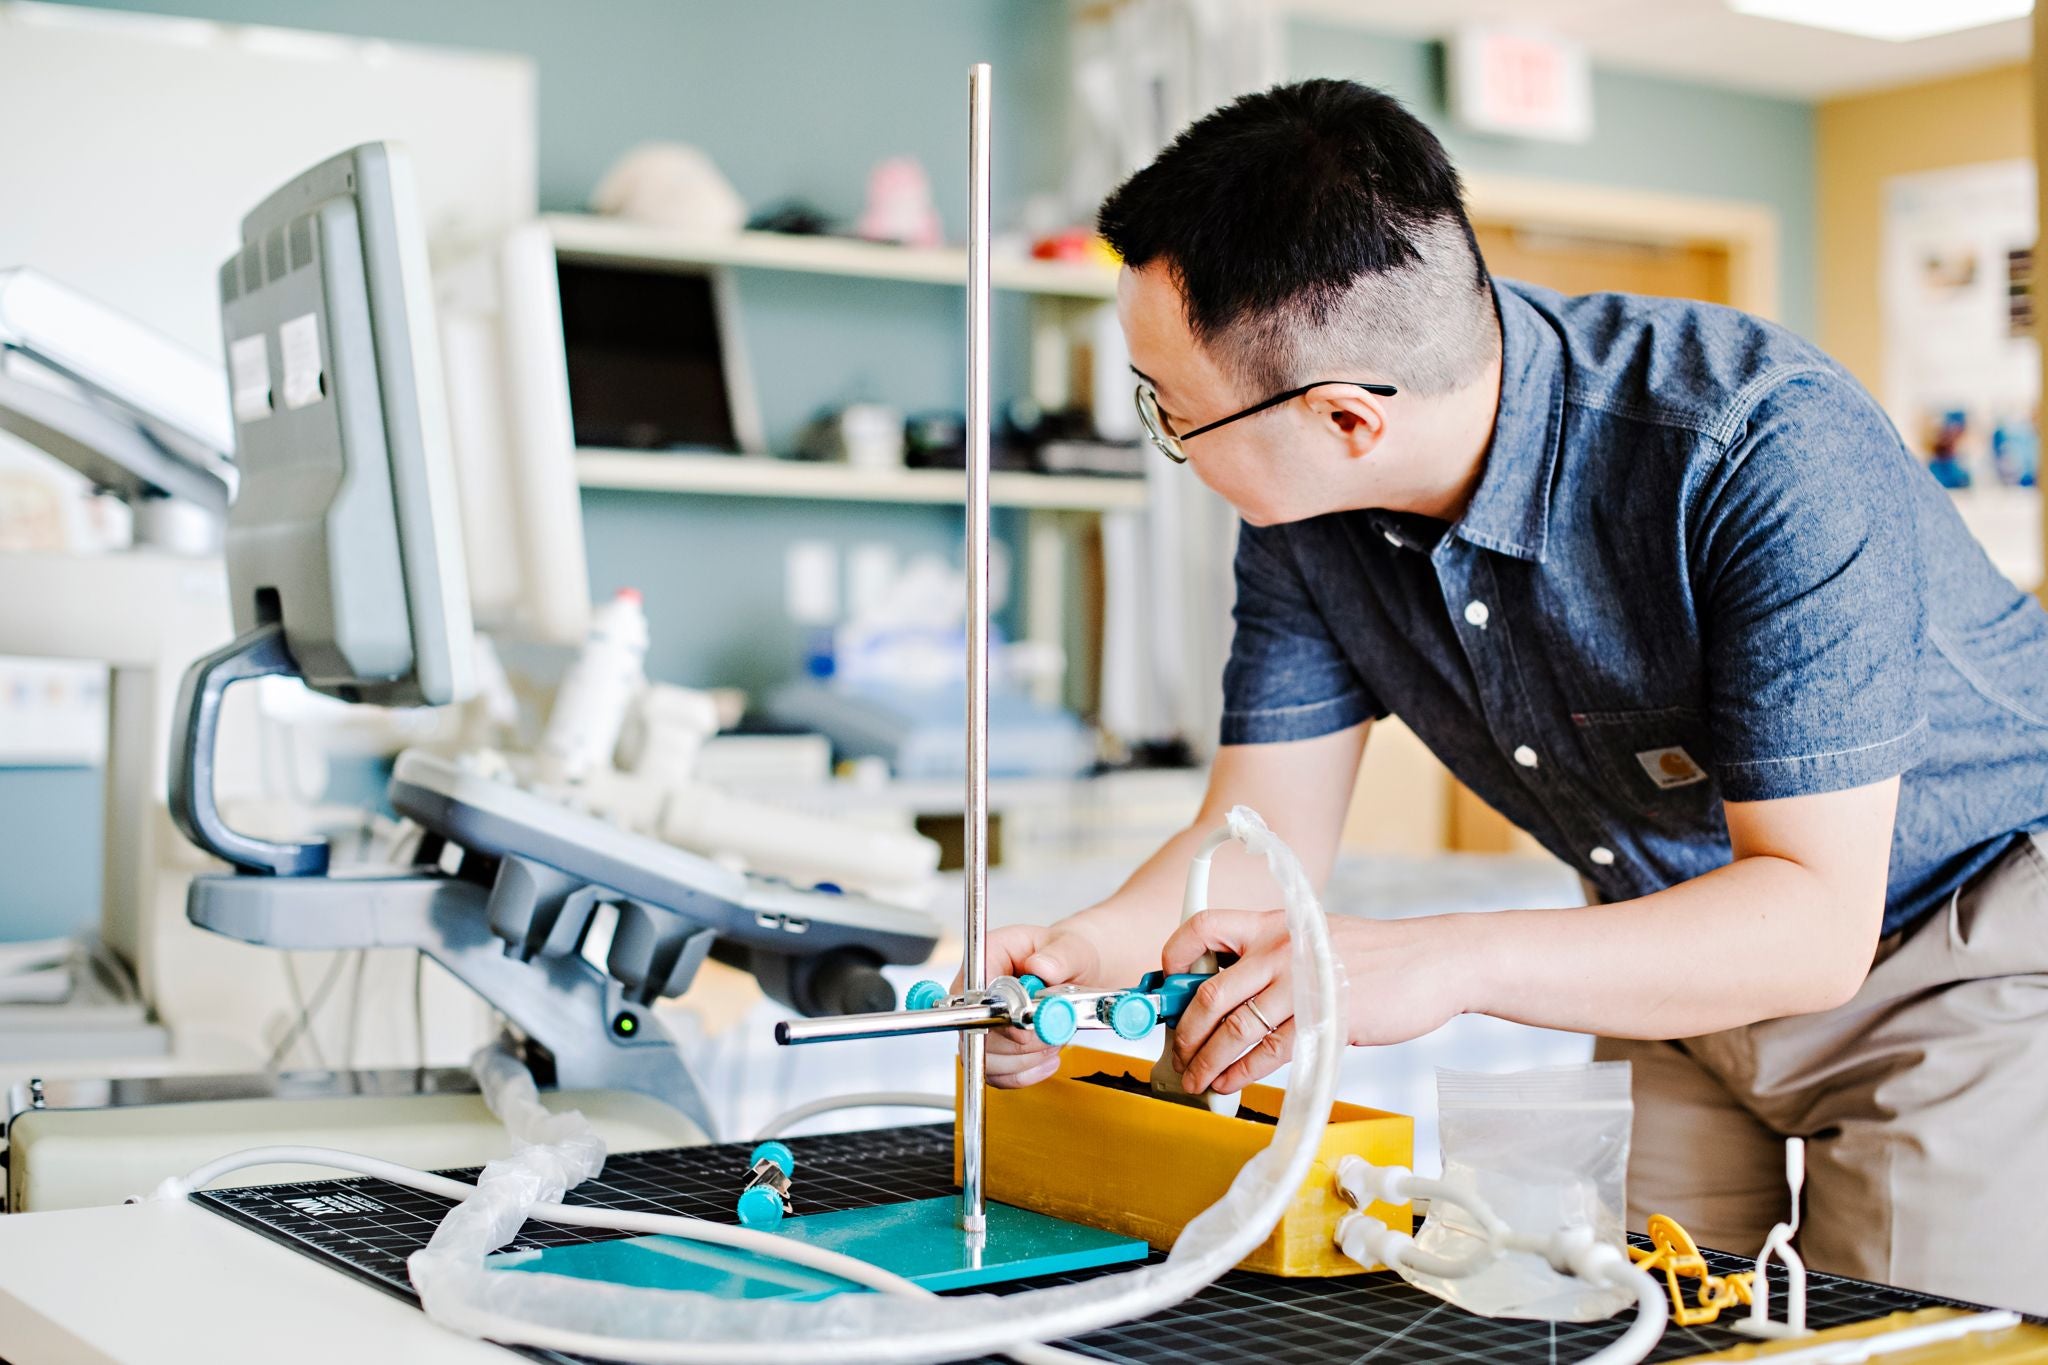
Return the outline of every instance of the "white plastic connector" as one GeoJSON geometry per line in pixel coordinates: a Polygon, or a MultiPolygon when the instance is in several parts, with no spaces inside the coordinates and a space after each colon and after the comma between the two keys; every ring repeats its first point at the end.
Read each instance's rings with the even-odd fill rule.
{"type": "Polygon", "coordinates": [[[1374,1203],[1405,1204],[1412,1198],[1408,1185],[1414,1178],[1410,1168],[1397,1165],[1380,1166],[1367,1162],[1354,1154],[1346,1154],[1339,1159],[1335,1175],[1339,1196],[1361,1210],[1374,1203]]]}
{"type": "Polygon", "coordinates": [[[1343,1254],[1360,1265],[1369,1268],[1378,1265],[1394,1268],[1404,1263],[1413,1243],[1412,1237],[1391,1228],[1381,1220],[1365,1213],[1349,1213],[1341,1219],[1337,1227],[1336,1244],[1343,1254]]]}
{"type": "Polygon", "coordinates": [[[1554,1240],[1553,1262],[1577,1277],[1593,1282],[1629,1288],[1632,1263],[1623,1250],[1608,1242],[1598,1240],[1591,1227],[1581,1224],[1562,1230],[1554,1240]]]}

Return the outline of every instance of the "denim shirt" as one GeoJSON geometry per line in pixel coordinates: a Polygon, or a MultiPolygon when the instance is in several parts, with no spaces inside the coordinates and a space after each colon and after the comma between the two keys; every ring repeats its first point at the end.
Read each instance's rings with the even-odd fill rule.
{"type": "Polygon", "coordinates": [[[1224,679],[1223,744],[1307,739],[1395,713],[1475,792],[1616,901],[1653,892],[1731,861],[1722,805],[1849,789],[1902,774],[1883,930],[1904,927],[1997,857],[2018,832],[2048,828],[2048,613],[1999,573],[1875,402],[1836,362],[1791,333],[1728,308],[1612,293],[1579,297],[1497,281],[1504,364],[1500,407],[1479,487],[1455,526],[1410,514],[1364,509],[1240,532],[1235,635],[1224,679]]]}

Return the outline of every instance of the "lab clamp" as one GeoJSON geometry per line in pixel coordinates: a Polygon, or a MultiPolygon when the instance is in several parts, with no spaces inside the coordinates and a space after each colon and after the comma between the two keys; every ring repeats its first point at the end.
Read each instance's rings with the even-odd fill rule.
{"type": "Polygon", "coordinates": [[[1028,1028],[1047,1045],[1061,1047],[1072,1041],[1080,1029],[1107,1029],[1128,1042],[1142,1039],[1160,1025],[1175,1026],[1199,987],[1215,973],[1151,973],[1129,988],[1085,988],[1072,985],[1049,986],[1034,975],[998,977],[983,991],[950,994],[936,980],[917,981],[905,994],[905,1009],[777,1023],[776,1040],[786,1045],[876,1037],[1010,1027],[1028,1028]]]}
{"type": "Polygon", "coordinates": [[[791,1191],[795,1168],[794,1155],[786,1145],[778,1141],[769,1140],[760,1143],[753,1149],[746,1181],[736,1202],[735,1211],[742,1225],[752,1227],[766,1227],[778,1222],[793,1210],[791,1191]]]}

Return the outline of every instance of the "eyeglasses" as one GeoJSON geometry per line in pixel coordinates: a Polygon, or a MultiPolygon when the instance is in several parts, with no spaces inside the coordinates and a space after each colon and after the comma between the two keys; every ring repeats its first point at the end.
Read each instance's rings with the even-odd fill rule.
{"type": "Polygon", "coordinates": [[[1275,395],[1249,407],[1185,433],[1175,433],[1160,407],[1156,391],[1150,382],[1142,382],[1136,387],[1135,402],[1143,425],[1152,444],[1166,457],[1176,463],[1185,463],[1187,458],[1183,446],[1185,441],[1292,400],[1320,387],[1331,384],[1347,384],[1382,397],[1393,397],[1398,391],[1395,386],[1378,383],[1325,380],[1312,383],[1275,395]]]}

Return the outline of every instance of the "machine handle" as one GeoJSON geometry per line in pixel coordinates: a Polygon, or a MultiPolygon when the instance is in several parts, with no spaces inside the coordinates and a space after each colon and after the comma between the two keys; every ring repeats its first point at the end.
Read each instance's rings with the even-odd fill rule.
{"type": "Polygon", "coordinates": [[[180,723],[168,769],[168,809],[179,830],[197,847],[232,864],[241,872],[283,876],[325,876],[329,867],[329,847],[325,841],[301,843],[267,841],[240,833],[228,827],[215,802],[214,763],[222,701],[229,686],[246,679],[274,675],[302,676],[292,656],[281,623],[270,623],[253,629],[225,647],[192,663],[182,679],[177,707],[180,723]]]}

